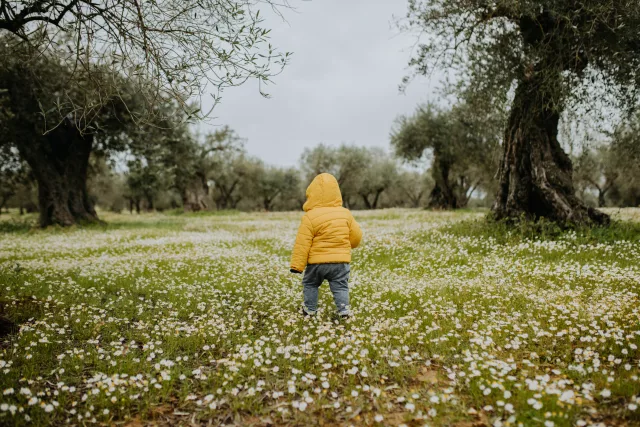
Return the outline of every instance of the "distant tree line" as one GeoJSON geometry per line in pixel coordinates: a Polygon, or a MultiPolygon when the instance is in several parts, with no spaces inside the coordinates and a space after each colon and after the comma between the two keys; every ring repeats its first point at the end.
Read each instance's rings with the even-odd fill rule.
{"type": "MultiPolygon", "coordinates": [[[[193,134],[186,124],[178,124],[169,129],[151,127],[128,136],[130,143],[124,157],[106,152],[95,152],[88,165],[87,197],[102,210],[138,212],[175,209],[188,212],[210,210],[278,211],[299,210],[304,202],[306,186],[317,173],[328,172],[336,176],[343,192],[344,206],[353,209],[374,209],[394,207],[452,209],[474,206],[491,207],[498,182],[495,175],[500,149],[500,117],[490,116],[483,110],[469,110],[469,106],[457,106],[447,110],[427,106],[418,109],[414,115],[398,119],[390,137],[394,155],[382,149],[349,145],[331,146],[320,144],[303,152],[298,167],[281,167],[269,165],[247,152],[244,140],[231,128],[224,126],[204,135],[193,134]]],[[[617,206],[640,206],[640,115],[626,121],[611,134],[609,142],[595,147],[585,147],[573,159],[577,196],[587,205],[596,207],[617,206]]],[[[38,182],[29,166],[14,149],[5,144],[0,151],[0,208],[19,208],[21,213],[38,211],[38,182]]]]}
{"type": "MultiPolygon", "coordinates": [[[[182,210],[186,212],[213,210],[275,211],[300,210],[305,200],[306,186],[316,174],[325,171],[332,173],[340,180],[345,206],[354,209],[373,209],[393,207],[426,208],[433,183],[431,174],[404,167],[400,160],[380,149],[344,145],[332,147],[321,144],[304,152],[298,168],[273,166],[247,153],[243,141],[229,127],[223,127],[201,138],[191,137],[168,148],[164,145],[135,156],[130,153],[130,160],[117,160],[95,155],[89,165],[88,178],[88,194],[93,204],[100,209],[117,212],[128,211],[132,213],[159,210],[182,210]]],[[[31,212],[37,208],[37,184],[30,175],[27,164],[11,169],[19,173],[3,173],[3,208],[18,208],[23,212],[31,212]]]]}

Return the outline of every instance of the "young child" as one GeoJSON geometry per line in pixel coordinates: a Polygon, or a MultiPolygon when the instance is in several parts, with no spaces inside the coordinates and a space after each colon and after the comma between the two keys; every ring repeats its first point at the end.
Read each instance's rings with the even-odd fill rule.
{"type": "Polygon", "coordinates": [[[294,273],[304,273],[303,286],[304,305],[302,309],[302,315],[315,315],[317,311],[318,297],[318,289],[325,279],[328,280],[339,315],[344,318],[350,316],[348,282],[350,270],[351,250],[359,245],[362,237],[362,231],[349,210],[342,207],[342,197],[338,183],[334,176],[324,172],[316,177],[306,190],[307,201],[302,208],[305,212],[296,239],[292,255],[290,271],[294,273]]]}

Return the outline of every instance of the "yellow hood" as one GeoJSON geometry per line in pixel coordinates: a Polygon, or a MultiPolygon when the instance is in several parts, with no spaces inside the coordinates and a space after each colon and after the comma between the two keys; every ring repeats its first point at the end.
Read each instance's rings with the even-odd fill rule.
{"type": "Polygon", "coordinates": [[[326,173],[322,173],[314,178],[314,179],[307,189],[306,194],[307,200],[303,206],[303,210],[306,212],[319,207],[342,207],[342,198],[338,182],[333,175],[326,173]]]}

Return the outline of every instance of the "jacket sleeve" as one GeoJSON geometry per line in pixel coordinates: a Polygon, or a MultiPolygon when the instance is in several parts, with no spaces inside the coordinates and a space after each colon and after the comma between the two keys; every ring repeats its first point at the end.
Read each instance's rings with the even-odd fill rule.
{"type": "Polygon", "coordinates": [[[291,269],[302,272],[307,265],[309,253],[314,236],[312,224],[307,215],[304,215],[299,228],[293,250],[291,261],[291,269]]]}
{"type": "Polygon", "coordinates": [[[362,231],[359,225],[353,216],[350,225],[350,232],[349,237],[351,245],[351,248],[357,248],[361,242],[362,238],[362,231]]]}

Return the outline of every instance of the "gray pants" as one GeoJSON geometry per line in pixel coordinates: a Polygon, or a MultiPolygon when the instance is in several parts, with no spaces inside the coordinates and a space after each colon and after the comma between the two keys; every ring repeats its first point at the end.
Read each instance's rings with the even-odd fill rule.
{"type": "Polygon", "coordinates": [[[339,314],[349,314],[349,294],[348,283],[350,271],[350,265],[347,263],[337,263],[333,264],[312,264],[308,265],[305,271],[302,283],[303,287],[304,304],[306,312],[313,315],[317,312],[318,298],[318,290],[325,279],[329,282],[330,289],[333,294],[334,300],[339,314]]]}

